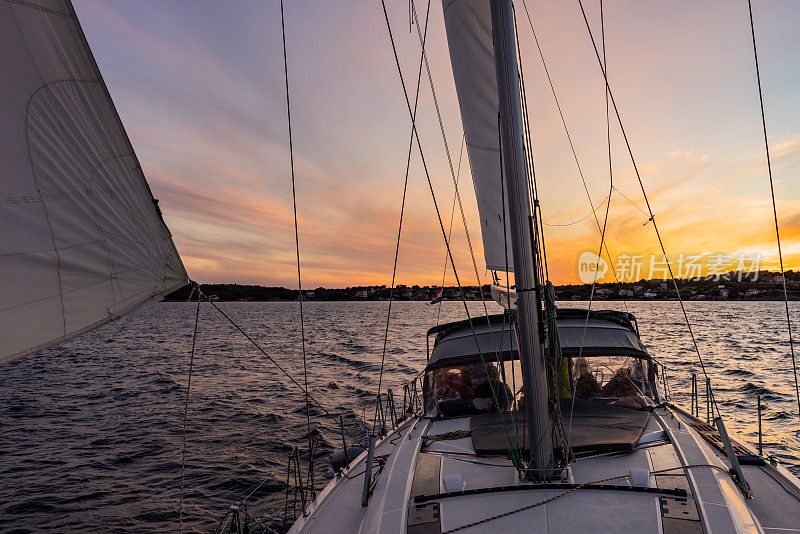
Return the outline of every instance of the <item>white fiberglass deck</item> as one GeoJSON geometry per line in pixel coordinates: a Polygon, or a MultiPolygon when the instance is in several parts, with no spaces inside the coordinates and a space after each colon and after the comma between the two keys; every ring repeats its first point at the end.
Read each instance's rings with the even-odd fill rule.
{"type": "Polygon", "coordinates": [[[361,506],[365,453],[352,462],[345,474],[332,481],[308,509],[307,517],[299,519],[289,532],[432,534],[453,531],[468,533],[484,532],[587,533],[726,533],[733,532],[800,533],[796,518],[800,516],[800,495],[797,480],[785,471],[768,466],[746,466],[746,475],[751,481],[755,498],[745,500],[726,470],[725,457],[689,425],[695,421],[678,410],[667,407],[653,410],[640,444],[633,451],[582,458],[570,464],[567,481],[542,488],[521,481],[508,458],[474,456],[471,437],[458,437],[470,429],[470,417],[443,420],[409,419],[376,446],[376,457],[387,456],[367,508],[361,506]],[[646,487],[631,488],[630,470],[647,479],[646,487]],[[422,437],[447,435],[455,438],[428,442],[422,437]],[[595,484],[572,490],[575,484],[595,484]],[[500,518],[490,518],[508,512],[515,512],[500,518]],[[691,510],[675,514],[676,508],[691,510]]]}

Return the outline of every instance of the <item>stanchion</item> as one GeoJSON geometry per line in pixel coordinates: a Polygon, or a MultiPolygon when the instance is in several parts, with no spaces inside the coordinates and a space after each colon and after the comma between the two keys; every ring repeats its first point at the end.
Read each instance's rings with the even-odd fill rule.
{"type": "Polygon", "coordinates": [[[761,410],[762,412],[761,397],[759,393],[757,396],[757,409],[758,431],[758,451],[760,456],[763,455],[762,428],[762,415],[761,410]]]}

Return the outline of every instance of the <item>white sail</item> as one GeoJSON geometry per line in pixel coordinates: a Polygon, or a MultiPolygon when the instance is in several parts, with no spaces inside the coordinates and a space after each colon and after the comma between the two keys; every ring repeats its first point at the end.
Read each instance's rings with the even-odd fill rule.
{"type": "Polygon", "coordinates": [[[0,285],[0,365],[58,343],[119,317],[149,299],[169,292],[187,283],[186,273],[77,20],[69,0],[1,0],[0,5],[0,96],[0,285]]]}
{"type": "Polygon", "coordinates": [[[462,122],[478,205],[487,268],[502,271],[513,271],[513,262],[507,203],[504,211],[504,188],[501,182],[501,166],[498,118],[499,108],[491,17],[490,0],[443,0],[444,18],[455,84],[459,100],[462,122]],[[505,233],[503,226],[504,219],[506,223],[505,233]]]}

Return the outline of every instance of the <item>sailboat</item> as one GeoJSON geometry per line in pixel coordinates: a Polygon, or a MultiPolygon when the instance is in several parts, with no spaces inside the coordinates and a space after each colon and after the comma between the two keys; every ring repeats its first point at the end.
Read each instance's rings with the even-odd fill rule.
{"type": "MultiPolygon", "coordinates": [[[[726,431],[723,420],[711,410],[707,421],[666,401],[658,380],[664,371],[642,342],[635,316],[622,312],[557,308],[543,274],[536,197],[529,176],[511,0],[444,0],[445,24],[481,220],[487,269],[514,274],[514,283],[491,288],[505,313],[470,318],[430,328],[426,337],[434,339],[425,369],[408,387],[400,418],[381,416],[364,451],[345,457],[333,479],[307,503],[300,476],[301,512],[289,531],[293,533],[400,533],[505,532],[800,533],[800,482],[790,472],[726,431]]],[[[0,3],[0,47],[8,52],[0,66],[4,100],[0,117],[0,221],[5,235],[0,256],[3,302],[0,313],[0,364],[11,362],[91,330],[189,282],[187,275],[69,0],[6,0],[0,3]]],[[[233,533],[247,529],[247,510],[234,505],[227,516],[233,533]]]]}
{"type": "Polygon", "coordinates": [[[426,335],[433,340],[426,366],[410,390],[421,392],[421,400],[403,406],[404,421],[386,433],[383,415],[367,449],[341,469],[290,528],[289,533],[391,533],[436,534],[487,532],[596,533],[600,532],[687,533],[800,532],[800,481],[781,465],[766,460],[760,452],[728,433],[723,420],[711,406],[706,421],[702,420],[695,402],[689,412],[667,401],[658,380],[664,371],[642,342],[635,316],[627,312],[556,308],[552,288],[544,278],[538,199],[529,171],[530,157],[511,0],[443,0],[445,28],[479,212],[487,269],[513,274],[514,283],[492,285],[492,295],[505,309],[504,314],[470,317],[458,322],[433,326],[426,335]]]}

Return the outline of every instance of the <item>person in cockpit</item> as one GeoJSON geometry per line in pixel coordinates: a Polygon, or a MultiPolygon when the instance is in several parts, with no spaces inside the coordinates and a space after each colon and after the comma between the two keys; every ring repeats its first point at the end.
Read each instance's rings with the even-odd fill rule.
{"type": "Polygon", "coordinates": [[[472,380],[475,385],[473,404],[478,411],[487,411],[491,408],[503,411],[507,409],[513,397],[511,390],[500,379],[497,367],[493,364],[487,364],[485,368],[481,365],[476,365],[472,373],[472,380]]]}

